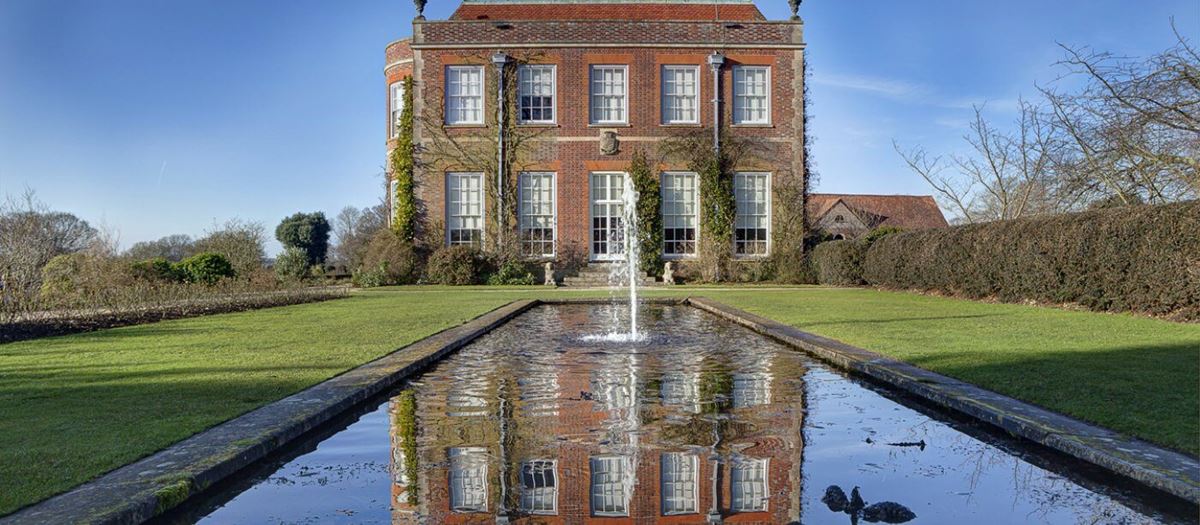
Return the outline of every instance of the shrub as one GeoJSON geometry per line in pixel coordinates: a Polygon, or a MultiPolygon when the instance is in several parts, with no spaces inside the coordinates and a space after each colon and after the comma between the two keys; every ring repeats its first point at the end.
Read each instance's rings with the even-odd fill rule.
{"type": "Polygon", "coordinates": [[[1028,218],[949,228],[898,233],[879,240],[869,249],[864,262],[864,278],[872,285],[891,288],[936,291],[972,298],[995,298],[1006,302],[1031,301],[1078,304],[1094,310],[1131,311],[1193,319],[1200,318],[1200,213],[1200,201],[1153,206],[1132,206],[1053,216],[1028,218]]]}
{"type": "Polygon", "coordinates": [[[323,264],[328,249],[331,227],[323,212],[297,213],[282,220],[275,230],[275,235],[278,241],[286,248],[295,248],[303,251],[306,255],[308,266],[323,264]]]}
{"type": "Polygon", "coordinates": [[[303,250],[295,247],[288,247],[276,258],[274,269],[277,277],[282,280],[289,281],[293,281],[305,279],[309,274],[309,261],[307,253],[303,250]]]}
{"type": "Polygon", "coordinates": [[[853,240],[837,240],[826,242],[816,245],[811,256],[818,284],[845,286],[852,286],[864,284],[862,263],[869,245],[864,242],[853,240]]]}
{"type": "Polygon", "coordinates": [[[366,247],[361,266],[354,271],[352,281],[354,285],[368,287],[416,283],[421,271],[421,257],[411,243],[404,241],[391,230],[381,229],[374,234],[366,247]]]}
{"type": "Polygon", "coordinates": [[[429,281],[436,284],[455,285],[464,285],[476,283],[483,267],[483,261],[477,249],[466,246],[460,246],[441,247],[432,253],[427,265],[426,274],[429,281]]]}
{"type": "Polygon", "coordinates": [[[263,269],[266,255],[265,248],[266,233],[262,224],[257,222],[250,222],[233,219],[206,232],[205,236],[195,241],[192,253],[216,253],[222,255],[230,262],[238,276],[245,277],[253,274],[263,269]]]}
{"type": "Polygon", "coordinates": [[[223,255],[212,253],[201,253],[185,259],[176,265],[175,269],[183,278],[184,282],[193,283],[214,284],[224,278],[233,278],[236,274],[232,265],[223,255]]]}
{"type": "Polygon", "coordinates": [[[500,265],[499,269],[488,276],[487,284],[492,286],[505,285],[532,285],[536,283],[536,280],[528,265],[516,259],[509,259],[500,265]]]}
{"type": "Polygon", "coordinates": [[[177,266],[166,259],[161,257],[145,260],[132,263],[129,268],[130,276],[136,279],[147,281],[168,282],[176,282],[184,280],[184,275],[177,266]]]}

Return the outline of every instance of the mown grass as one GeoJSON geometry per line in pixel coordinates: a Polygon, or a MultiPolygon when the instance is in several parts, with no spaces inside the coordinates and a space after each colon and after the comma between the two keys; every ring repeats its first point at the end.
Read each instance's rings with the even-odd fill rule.
{"type": "MultiPolygon", "coordinates": [[[[577,292],[536,288],[451,288],[415,287],[366,291],[335,301],[172,321],[0,345],[0,515],[62,491],[221,422],[312,385],[397,348],[519,298],[607,296],[607,292],[577,292]]],[[[862,289],[751,287],[702,287],[652,291],[647,295],[702,295],[816,333],[861,346],[1192,454],[1200,453],[1200,325],[1175,324],[1154,319],[969,301],[862,289]]]]}

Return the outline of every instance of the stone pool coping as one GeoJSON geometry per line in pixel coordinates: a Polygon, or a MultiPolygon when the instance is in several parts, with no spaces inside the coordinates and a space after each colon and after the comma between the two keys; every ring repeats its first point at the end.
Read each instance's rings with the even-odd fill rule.
{"type": "MultiPolygon", "coordinates": [[[[140,523],[173,508],[191,496],[232,475],[425,367],[530,309],[541,304],[611,304],[601,297],[514,301],[462,324],[428,337],[281,400],[266,405],[194,435],[149,456],[0,519],[0,524],[83,523],[140,523]]],[[[1200,504],[1200,461],[1084,422],[865,350],[825,338],[704,298],[643,298],[642,304],[686,304],[734,322],[780,342],[805,351],[833,365],[884,382],[916,396],[1196,504],[1200,504]]]]}
{"type": "Polygon", "coordinates": [[[937,405],[999,428],[1011,434],[1048,447],[1137,482],[1200,505],[1200,460],[1079,420],[860,348],[814,334],[704,298],[689,297],[685,302],[702,310],[737,323],[778,341],[805,351],[837,367],[878,380],[937,405]]]}
{"type": "Polygon", "coordinates": [[[536,300],[521,300],[495,309],[461,325],[442,331],[278,401],[266,405],[194,435],[140,460],[118,468],[98,478],[1,518],[0,524],[86,523],[93,524],[118,524],[141,523],[178,505],[192,495],[230,476],[395,384],[400,380],[539,304],[536,300]]]}

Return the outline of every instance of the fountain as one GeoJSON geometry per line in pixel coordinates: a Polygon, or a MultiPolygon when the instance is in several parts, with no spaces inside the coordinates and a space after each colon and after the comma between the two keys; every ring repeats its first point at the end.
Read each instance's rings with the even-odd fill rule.
{"type": "MultiPolygon", "coordinates": [[[[620,247],[623,259],[612,264],[609,270],[609,283],[614,289],[610,294],[615,303],[618,299],[618,295],[622,289],[628,289],[628,302],[629,324],[627,332],[616,327],[605,334],[588,335],[582,338],[587,342],[641,342],[646,336],[638,331],[638,289],[640,258],[640,244],[638,234],[638,225],[637,210],[638,194],[632,183],[631,177],[627,174],[623,180],[621,219],[618,227],[610,232],[610,241],[620,247]]],[[[614,312],[614,326],[619,321],[614,312]]]]}

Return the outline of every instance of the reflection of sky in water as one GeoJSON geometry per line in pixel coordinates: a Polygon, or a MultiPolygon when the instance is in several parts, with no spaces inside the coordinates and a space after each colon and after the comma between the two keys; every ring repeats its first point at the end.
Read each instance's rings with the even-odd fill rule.
{"type": "MultiPolygon", "coordinates": [[[[602,333],[627,310],[601,306],[540,307],[480,338],[407,384],[416,394],[416,430],[404,426],[399,401],[388,402],[302,455],[263,466],[259,474],[172,518],[183,523],[205,516],[209,523],[434,523],[493,519],[502,509],[518,522],[544,514],[574,521],[591,516],[628,516],[640,521],[703,522],[713,507],[724,516],[761,522],[850,523],[850,516],[831,512],[820,500],[828,486],[858,487],[867,504],[893,500],[915,511],[917,523],[1155,523],[1124,505],[887,398],[789,349],[688,307],[644,307],[640,322],[649,339],[634,345],[581,341],[582,334],[602,333]],[[404,442],[412,443],[415,479],[409,477],[404,442]]],[[[1126,498],[1126,504],[1144,510],[1148,506],[1126,498]]],[[[1010,449],[1011,442],[985,437],[1010,449]]]]}

